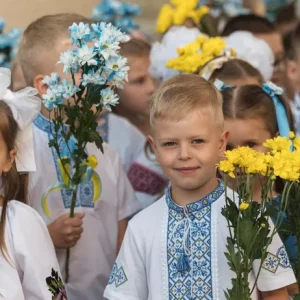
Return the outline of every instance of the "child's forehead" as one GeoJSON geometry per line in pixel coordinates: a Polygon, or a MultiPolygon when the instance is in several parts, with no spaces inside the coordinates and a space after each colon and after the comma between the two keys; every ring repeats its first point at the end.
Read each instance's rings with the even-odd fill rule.
{"type": "Polygon", "coordinates": [[[154,120],[152,127],[153,131],[157,133],[161,136],[167,135],[171,133],[174,135],[188,135],[197,133],[202,132],[208,132],[212,130],[216,127],[213,114],[212,112],[198,110],[194,110],[189,112],[184,116],[179,116],[178,118],[174,117],[167,116],[154,120]]]}

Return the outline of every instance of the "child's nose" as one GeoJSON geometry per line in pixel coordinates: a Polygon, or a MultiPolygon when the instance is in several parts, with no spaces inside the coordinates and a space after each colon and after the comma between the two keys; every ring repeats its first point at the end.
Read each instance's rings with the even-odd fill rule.
{"type": "Polygon", "coordinates": [[[190,158],[190,154],[189,147],[186,145],[182,145],[180,146],[179,155],[179,159],[182,160],[186,160],[190,158]]]}
{"type": "Polygon", "coordinates": [[[155,79],[154,79],[149,75],[147,82],[148,83],[147,86],[147,90],[150,95],[152,95],[156,89],[157,87],[157,83],[155,79]]]}

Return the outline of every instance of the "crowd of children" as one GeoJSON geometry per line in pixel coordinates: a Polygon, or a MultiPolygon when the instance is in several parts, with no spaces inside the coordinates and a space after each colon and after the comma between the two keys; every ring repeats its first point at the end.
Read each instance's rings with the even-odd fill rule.
{"type": "MultiPolygon", "coordinates": [[[[45,78],[52,73],[58,73],[62,79],[68,78],[59,62],[61,53],[70,48],[69,27],[74,24],[95,22],[81,15],[70,13],[43,16],[32,22],[24,31],[18,46],[18,53],[9,69],[0,67],[0,299],[19,300],[51,299],[92,300],[106,299],[111,300],[223,300],[234,275],[225,257],[228,225],[221,213],[227,197],[231,197],[236,187],[236,180],[226,178],[229,188],[223,184],[224,175],[216,169],[226,150],[246,146],[262,152],[268,151],[263,144],[268,139],[278,136],[287,136],[290,130],[300,136],[300,22],[297,26],[297,1],[286,5],[293,10],[293,20],[281,21],[283,12],[279,11],[277,23],[263,16],[251,13],[251,5],[244,5],[243,14],[232,16],[213,1],[207,1],[212,12],[198,13],[198,1],[184,0],[185,4],[174,1],[163,8],[159,17],[164,33],[155,41],[134,28],[129,41],[120,45],[120,53],[127,58],[130,69],[123,89],[118,89],[119,104],[110,111],[103,111],[98,117],[98,131],[105,142],[103,154],[94,144],[87,144],[86,152],[96,155],[98,163],[95,170],[101,179],[101,195],[96,202],[91,182],[81,182],[77,196],[75,216],[69,217],[72,196],[69,190],[56,190],[48,195],[50,217],[45,215],[41,203],[42,195],[54,181],[63,180],[57,154],[49,145],[52,135],[51,124],[54,117],[40,101],[49,88],[45,78]],[[70,249],[69,276],[66,282],[66,249],[70,249]],[[219,36],[212,40],[208,34],[218,30],[219,36]]],[[[298,256],[298,250],[295,241],[276,233],[267,250],[276,258],[285,254],[286,260],[274,269],[260,268],[261,260],[256,260],[248,281],[255,286],[251,299],[284,300],[299,293],[295,276],[288,257],[298,256]]],[[[279,203],[282,189],[279,179],[271,193],[279,203]]],[[[259,202],[262,194],[261,186],[257,181],[254,192],[255,201],[259,202]]],[[[104,3],[100,8],[120,9],[120,1],[112,0],[113,6],[104,3]]],[[[61,135],[60,144],[62,151],[68,147],[61,135]]],[[[130,15],[130,5],[122,13],[130,15]]],[[[77,73],[74,80],[79,82],[81,74],[77,73]]],[[[102,17],[110,10],[97,13],[102,17]]]]}

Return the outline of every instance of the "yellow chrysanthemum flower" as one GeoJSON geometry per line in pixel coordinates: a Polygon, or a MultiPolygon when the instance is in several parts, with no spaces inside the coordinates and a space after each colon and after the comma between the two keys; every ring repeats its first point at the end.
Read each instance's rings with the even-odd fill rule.
{"type": "Polygon", "coordinates": [[[235,178],[235,173],[234,175],[235,168],[233,164],[229,161],[228,160],[225,160],[221,161],[218,165],[219,170],[224,173],[228,174],[230,177],[235,178]]]}
{"type": "Polygon", "coordinates": [[[240,205],[240,210],[245,211],[243,210],[247,210],[250,204],[245,202],[242,202],[240,205]]]}
{"type": "Polygon", "coordinates": [[[298,150],[300,150],[300,137],[296,137],[293,141],[293,143],[294,147],[298,150]]]}
{"type": "Polygon", "coordinates": [[[277,137],[273,139],[269,139],[262,145],[267,148],[274,152],[285,150],[286,150],[290,149],[291,145],[292,145],[291,140],[285,137],[277,136],[279,137],[277,137]]]}
{"type": "Polygon", "coordinates": [[[166,4],[161,8],[161,9],[157,20],[156,31],[160,33],[164,33],[165,32],[172,26],[174,18],[174,11],[172,7],[170,5],[166,4]]]}
{"type": "MultiPolygon", "coordinates": [[[[221,37],[217,37],[209,38],[205,36],[201,35],[196,40],[177,50],[179,55],[178,57],[167,62],[166,66],[175,70],[185,73],[194,73],[211,61],[215,58],[219,57],[223,55],[226,47],[226,43],[221,37]]],[[[236,51],[232,50],[232,54],[236,51]]]]}
{"type": "Polygon", "coordinates": [[[198,0],[171,0],[171,5],[167,4],[162,7],[159,14],[156,28],[157,32],[161,33],[165,33],[171,26],[176,25],[183,25],[188,18],[192,19],[195,24],[199,24],[204,16],[209,12],[209,8],[206,6],[202,6],[201,8],[197,9],[199,2],[198,0]]]}

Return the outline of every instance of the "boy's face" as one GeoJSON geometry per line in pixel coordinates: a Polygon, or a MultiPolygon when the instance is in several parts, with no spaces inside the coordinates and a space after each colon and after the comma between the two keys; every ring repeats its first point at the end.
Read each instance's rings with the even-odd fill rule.
{"type": "Polygon", "coordinates": [[[128,63],[130,67],[128,81],[124,85],[124,89],[119,90],[118,93],[120,97],[120,102],[117,109],[121,115],[124,113],[124,115],[138,115],[143,116],[148,118],[150,113],[150,100],[153,93],[157,87],[157,84],[148,71],[150,66],[150,61],[148,56],[134,57],[128,56],[128,63]]]}
{"type": "Polygon", "coordinates": [[[153,131],[153,136],[149,137],[151,143],[157,159],[161,166],[164,172],[170,180],[172,184],[172,189],[184,191],[203,191],[204,187],[209,186],[216,181],[216,165],[224,151],[226,146],[227,132],[222,133],[220,129],[216,125],[214,118],[210,113],[204,113],[200,111],[193,111],[180,121],[168,121],[158,120],[154,122],[153,131]]]}

